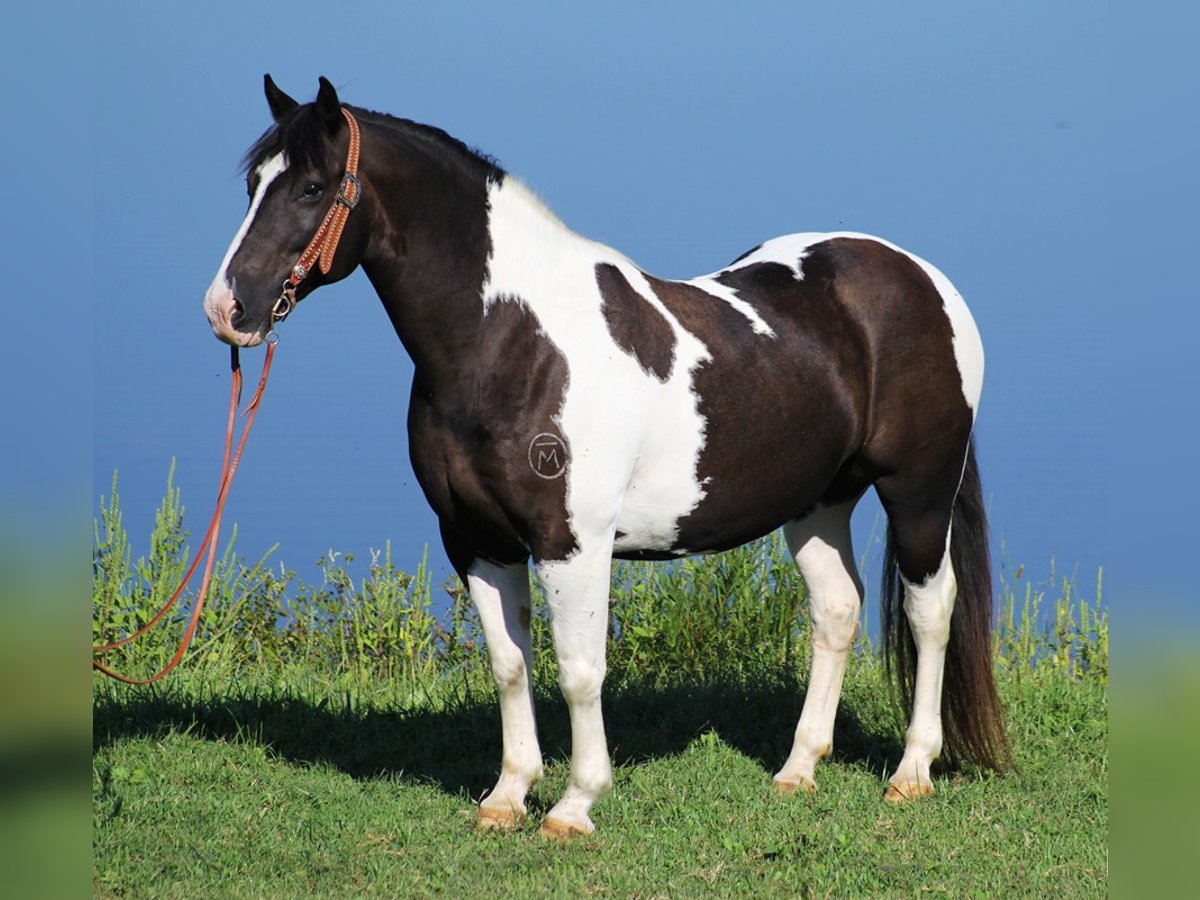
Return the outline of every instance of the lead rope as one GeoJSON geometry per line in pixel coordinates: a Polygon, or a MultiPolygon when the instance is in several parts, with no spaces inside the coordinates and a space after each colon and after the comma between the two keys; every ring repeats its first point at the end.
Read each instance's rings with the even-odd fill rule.
{"type": "MultiPolygon", "coordinates": [[[[126,684],[143,685],[157,681],[173,670],[183,657],[194,635],[206,600],[217,548],[222,512],[266,383],[277,341],[272,333],[268,337],[268,345],[258,386],[243,414],[247,419],[235,451],[231,458],[237,406],[240,401],[242,380],[237,346],[231,347],[232,386],[228,421],[218,496],[212,519],[201,546],[176,591],[152,619],[134,633],[114,642],[93,648],[93,668],[126,684]],[[135,641],[156,625],[176,603],[198,567],[207,544],[208,556],[197,599],[186,630],[174,656],[163,669],[147,679],[135,679],[120,675],[97,661],[95,657],[135,641]]],[[[360,129],[356,117],[344,106],[341,111],[349,129],[346,168],[335,199],[315,234],[291,270],[272,309],[272,321],[282,321],[290,314],[297,302],[296,289],[309,274],[315,262],[323,274],[328,274],[349,214],[362,198],[362,185],[357,175],[361,143],[360,129]]]]}
{"type": "Polygon", "coordinates": [[[242,384],[241,370],[237,346],[231,347],[232,384],[218,495],[212,519],[200,547],[180,584],[171,597],[146,624],[133,633],[119,640],[93,648],[93,669],[127,684],[144,685],[160,680],[177,666],[185,654],[193,638],[206,601],[218,544],[222,513],[244,448],[258,410],[260,401],[266,385],[277,341],[272,332],[268,337],[268,344],[257,388],[242,414],[246,420],[235,452],[231,453],[242,384]],[[198,594],[187,628],[172,659],[158,672],[146,678],[133,678],[119,674],[98,661],[97,657],[136,640],[156,625],[177,602],[196,570],[207,545],[207,559],[198,594]]]}

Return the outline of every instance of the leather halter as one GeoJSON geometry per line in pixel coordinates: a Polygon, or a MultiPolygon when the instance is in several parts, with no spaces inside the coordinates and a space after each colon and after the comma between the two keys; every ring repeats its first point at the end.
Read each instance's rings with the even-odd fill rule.
{"type": "Polygon", "coordinates": [[[280,294],[272,308],[273,320],[283,321],[297,305],[296,289],[311,272],[314,263],[318,264],[323,275],[329,272],[349,213],[358,205],[362,194],[362,186],[357,176],[360,146],[360,130],[354,115],[345,106],[340,109],[349,126],[349,144],[345,171],[336,197],[315,234],[294,265],[288,277],[283,283],[280,294]]]}

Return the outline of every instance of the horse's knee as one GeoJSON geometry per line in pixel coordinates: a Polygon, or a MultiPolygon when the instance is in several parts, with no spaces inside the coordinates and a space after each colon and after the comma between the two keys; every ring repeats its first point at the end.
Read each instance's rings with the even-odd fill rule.
{"type": "Polygon", "coordinates": [[[509,650],[497,652],[494,648],[489,653],[493,678],[498,689],[503,693],[511,690],[522,689],[526,686],[528,674],[526,665],[523,655],[515,647],[509,650]]]}
{"type": "Polygon", "coordinates": [[[819,507],[807,516],[785,526],[785,535],[807,587],[814,643],[821,648],[838,652],[846,651],[853,641],[861,608],[862,586],[854,567],[849,522],[852,503],[836,507],[819,507]]]}
{"type": "Polygon", "coordinates": [[[606,671],[606,667],[603,661],[588,660],[580,658],[559,657],[559,678],[561,691],[569,703],[587,703],[599,700],[606,671]]]}
{"type": "Polygon", "coordinates": [[[828,649],[840,651],[848,649],[853,641],[857,626],[861,609],[861,604],[858,593],[852,586],[848,590],[829,592],[819,599],[814,594],[810,601],[810,614],[814,642],[828,649]]]}

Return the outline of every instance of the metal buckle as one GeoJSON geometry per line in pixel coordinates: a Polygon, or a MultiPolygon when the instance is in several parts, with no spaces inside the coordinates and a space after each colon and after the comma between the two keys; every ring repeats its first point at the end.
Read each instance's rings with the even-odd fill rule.
{"type": "Polygon", "coordinates": [[[272,316],[275,321],[282,322],[293,311],[295,304],[294,289],[288,281],[285,281],[281,293],[272,308],[272,316]]]}
{"type": "Polygon", "coordinates": [[[348,172],[343,175],[336,201],[344,206],[349,210],[353,210],[358,204],[362,194],[362,188],[360,180],[354,175],[348,172]],[[353,197],[348,196],[346,188],[351,185],[353,186],[353,197]]]}

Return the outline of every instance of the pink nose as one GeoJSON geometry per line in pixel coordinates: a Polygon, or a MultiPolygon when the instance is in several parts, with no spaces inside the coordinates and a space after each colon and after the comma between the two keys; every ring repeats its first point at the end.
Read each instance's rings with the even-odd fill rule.
{"type": "Polygon", "coordinates": [[[260,334],[242,331],[234,324],[243,316],[243,307],[222,279],[217,279],[208,289],[204,302],[204,309],[215,336],[219,339],[231,345],[250,347],[261,343],[264,338],[260,334]]]}

